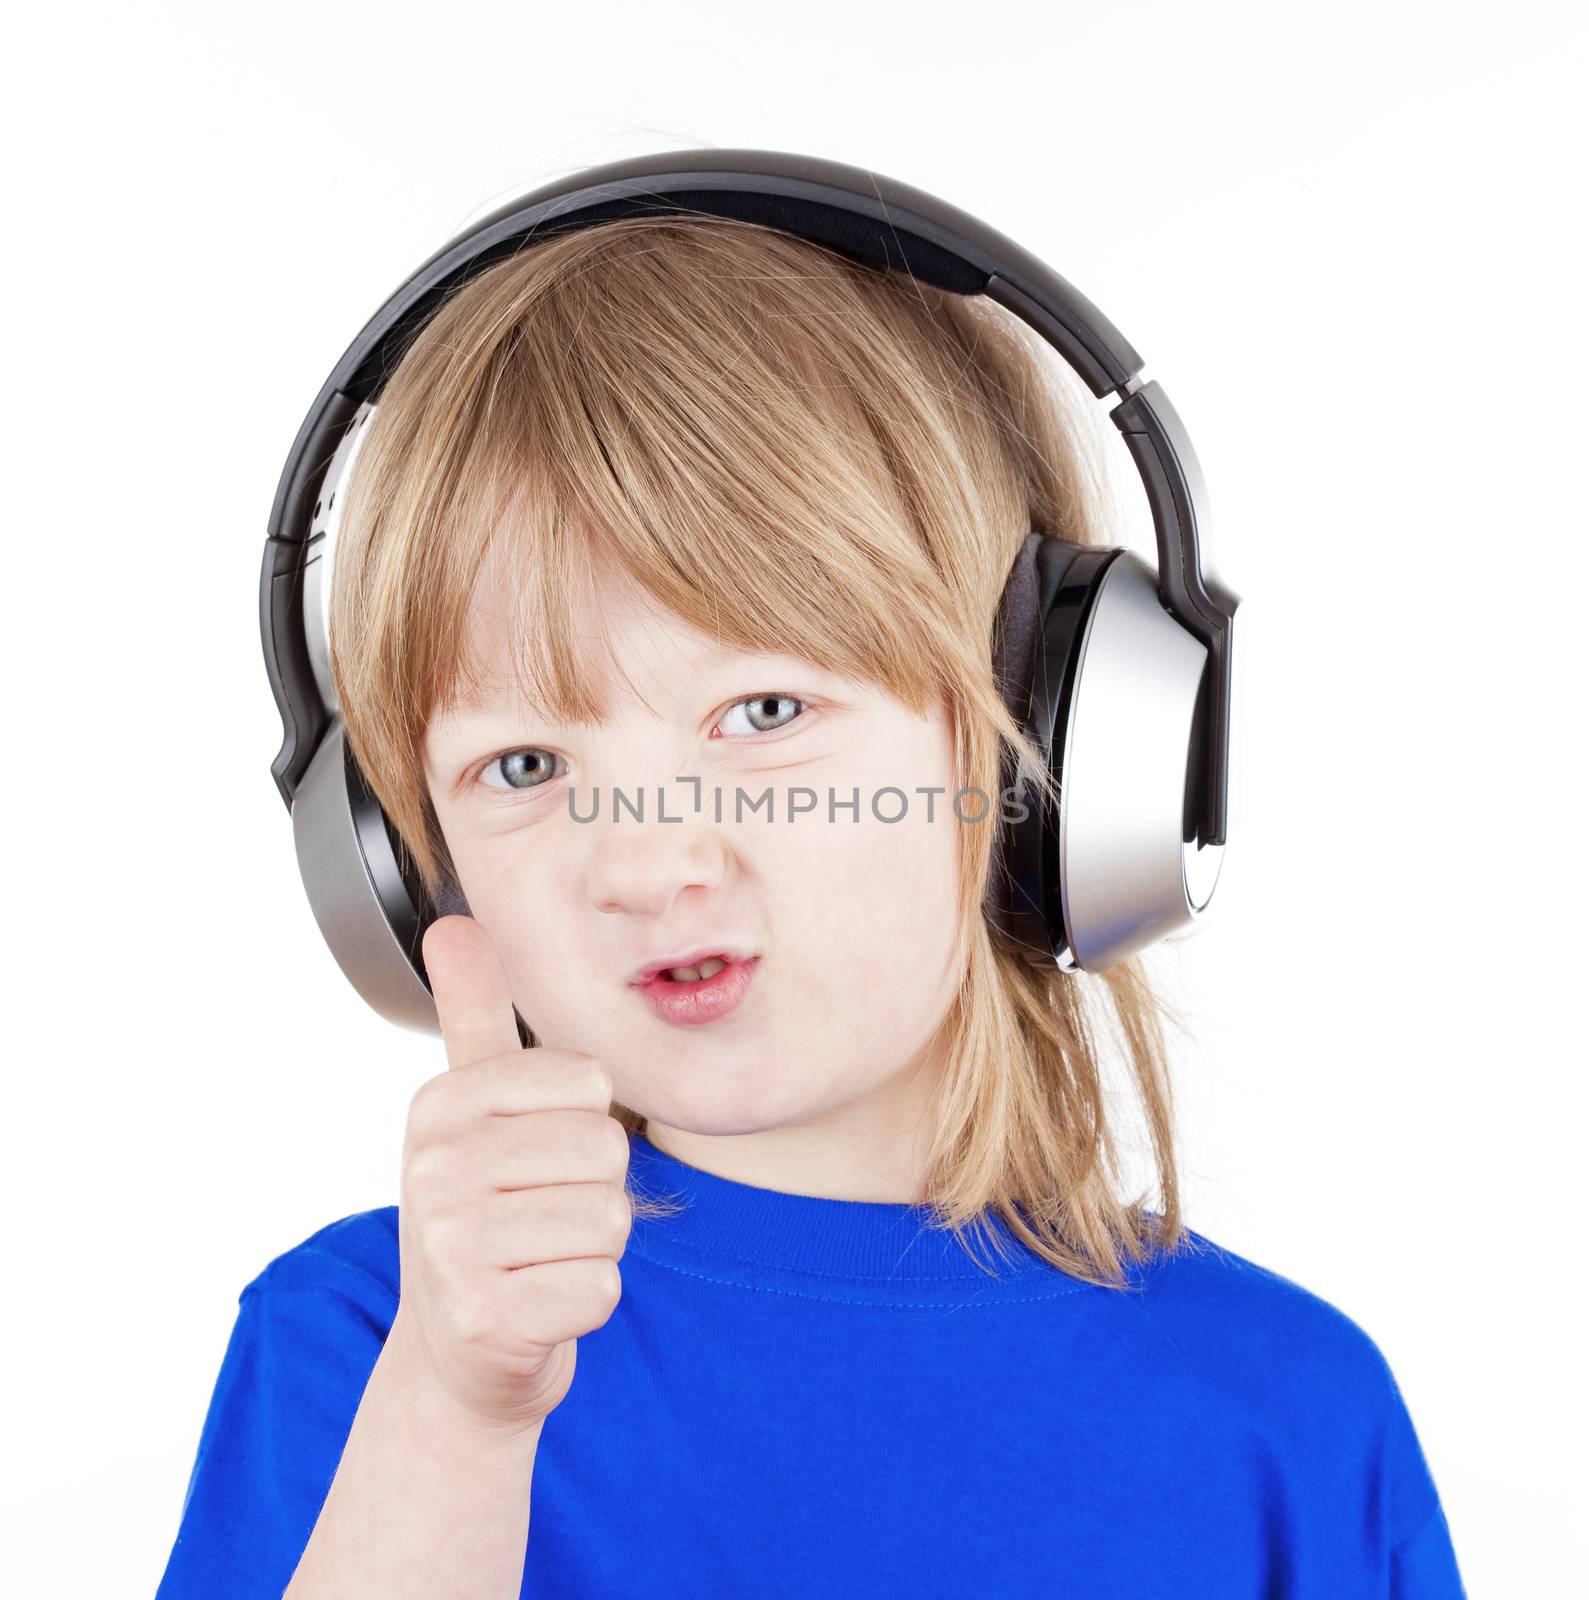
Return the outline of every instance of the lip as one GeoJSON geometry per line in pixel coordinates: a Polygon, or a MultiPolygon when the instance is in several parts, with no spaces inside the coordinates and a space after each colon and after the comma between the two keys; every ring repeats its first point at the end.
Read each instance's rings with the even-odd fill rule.
{"type": "MultiPolygon", "coordinates": [[[[632,987],[660,1019],[673,1025],[692,1026],[718,1021],[734,1010],[745,997],[762,959],[758,956],[747,959],[729,959],[724,967],[712,977],[681,985],[660,974],[632,987]]],[[[671,962],[667,965],[686,965],[690,963],[671,962]]]]}
{"type": "Polygon", "coordinates": [[[731,963],[755,960],[754,952],[740,942],[731,941],[712,945],[698,945],[681,955],[671,955],[648,963],[635,971],[628,980],[632,985],[642,986],[669,969],[694,966],[714,956],[731,963]]]}

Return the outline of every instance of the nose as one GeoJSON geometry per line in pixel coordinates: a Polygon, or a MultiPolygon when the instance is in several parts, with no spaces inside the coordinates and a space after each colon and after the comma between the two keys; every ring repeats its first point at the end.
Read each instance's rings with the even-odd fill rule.
{"type": "Polygon", "coordinates": [[[590,861],[589,886],[592,904],[601,912],[625,912],[656,916],[666,913],[682,893],[692,888],[709,893],[721,884],[725,869],[725,847],[709,822],[688,817],[672,821],[659,821],[649,809],[642,821],[625,812],[614,822],[610,814],[592,825],[595,832],[590,861]]]}

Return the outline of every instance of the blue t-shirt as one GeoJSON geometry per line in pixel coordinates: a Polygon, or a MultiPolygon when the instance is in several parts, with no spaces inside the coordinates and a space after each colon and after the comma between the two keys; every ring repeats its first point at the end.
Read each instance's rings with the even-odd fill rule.
{"type": "MultiPolygon", "coordinates": [[[[623,1294],[607,1323],[582,1338],[570,1394],[546,1420],[536,1456],[523,1597],[851,1597],[865,1594],[1135,1600],[1455,1600],[1464,1594],[1440,1501],[1398,1386],[1379,1349],[1353,1321],[1305,1289],[1193,1234],[1193,1248],[1131,1269],[1132,1291],[1090,1286],[1044,1263],[995,1222],[1009,1265],[972,1238],[992,1277],[922,1207],[790,1195],[705,1174],[632,1135],[630,1177],[637,1192],[684,1201],[678,1216],[635,1220],[621,1264],[623,1294]]],[[[280,1600],[308,1541],[400,1297],[396,1206],[343,1217],[277,1258],[246,1287],[204,1424],[158,1600],[280,1600]]]]}

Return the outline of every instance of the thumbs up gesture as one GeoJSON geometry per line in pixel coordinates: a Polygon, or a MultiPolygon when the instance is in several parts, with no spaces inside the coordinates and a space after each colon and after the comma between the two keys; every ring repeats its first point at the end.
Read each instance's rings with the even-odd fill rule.
{"type": "Polygon", "coordinates": [[[619,1267],[633,1219],[625,1185],[630,1149],[623,1125],[610,1115],[612,1076],[596,1058],[579,1052],[521,1046],[505,969],[487,931],[471,917],[449,914],[427,928],[421,949],[445,1039],[448,1069],[422,1084],[411,1099],[405,1132],[399,1213],[400,1303],[389,1337],[405,1341],[420,1372],[473,1421],[507,1430],[536,1428],[565,1397],[573,1380],[578,1336],[604,1325],[621,1297],[619,1267]]]}

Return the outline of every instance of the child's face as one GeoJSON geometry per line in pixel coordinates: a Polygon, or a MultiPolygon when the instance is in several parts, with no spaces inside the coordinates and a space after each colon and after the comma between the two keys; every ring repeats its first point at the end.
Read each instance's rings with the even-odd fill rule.
{"type": "MultiPolygon", "coordinates": [[[[960,981],[951,966],[961,826],[950,803],[956,786],[950,725],[941,713],[920,719],[892,697],[786,656],[743,656],[686,627],[631,589],[604,580],[600,596],[615,655],[658,710],[655,716],[619,686],[603,685],[611,721],[603,726],[565,726],[536,719],[500,678],[488,703],[433,719],[425,740],[429,789],[471,910],[498,946],[518,1008],[544,1045],[594,1054],[612,1071],[616,1099],[664,1127],[708,1136],[807,1126],[869,1151],[892,1149],[891,1134],[916,1122],[938,1060],[925,1050],[960,981]],[[745,945],[761,959],[738,1007],[714,1021],[684,1025],[661,1019],[629,980],[644,963],[718,942],[745,945]],[[817,806],[790,819],[789,792],[814,789],[817,806]],[[644,814],[612,806],[615,787],[644,814]],[[750,809],[770,787],[774,808],[750,809]],[[857,808],[828,810],[860,791],[857,808]]],[[[507,662],[502,622],[474,608],[471,643],[481,661],[507,662]]],[[[969,817],[982,806],[973,794],[962,805],[969,817]]]]}

